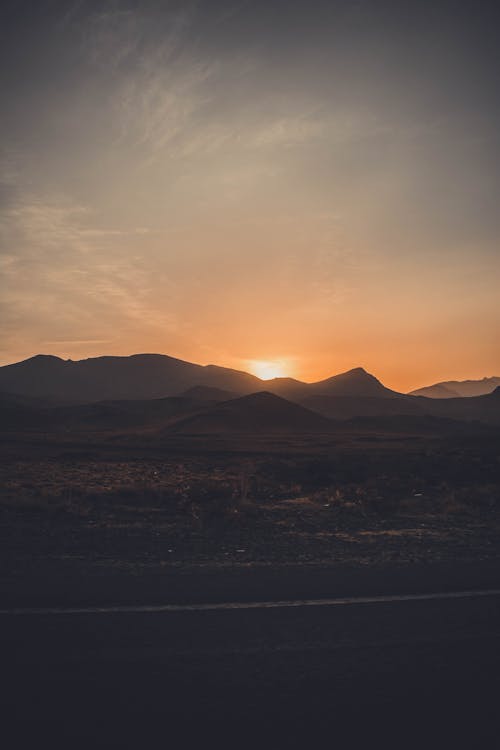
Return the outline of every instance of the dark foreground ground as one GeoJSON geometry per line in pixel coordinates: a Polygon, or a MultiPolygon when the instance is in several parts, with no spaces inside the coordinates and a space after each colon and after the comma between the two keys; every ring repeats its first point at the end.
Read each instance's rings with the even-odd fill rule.
{"type": "Polygon", "coordinates": [[[116,435],[50,436],[9,434],[3,438],[0,432],[0,561],[3,573],[0,580],[57,575],[58,570],[70,569],[88,574],[94,569],[126,569],[130,574],[188,566],[295,565],[377,565],[441,561],[498,559],[500,551],[500,437],[391,435],[360,434],[329,436],[218,438],[154,438],[116,435]]]}
{"type": "Polygon", "coordinates": [[[322,606],[151,612],[133,611],[135,605],[245,602],[494,590],[500,589],[500,442],[493,438],[353,435],[341,438],[278,440],[149,442],[145,439],[11,436],[0,443],[0,591],[2,744],[7,748],[184,747],[248,746],[259,747],[495,747],[499,740],[500,596],[419,599],[322,606]],[[66,608],[91,608],[86,612],[60,612],[66,608]],[[108,611],[113,605],[130,607],[128,611],[108,611]],[[55,606],[56,614],[32,610],[55,606]]]}

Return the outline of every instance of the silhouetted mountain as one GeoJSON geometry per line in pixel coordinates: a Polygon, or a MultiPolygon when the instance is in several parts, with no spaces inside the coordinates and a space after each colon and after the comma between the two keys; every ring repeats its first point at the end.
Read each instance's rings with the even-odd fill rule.
{"type": "Polygon", "coordinates": [[[140,428],[163,427],[180,417],[195,413],[206,406],[203,402],[183,397],[170,397],[159,399],[135,401],[131,400],[95,402],[77,405],[36,406],[4,401],[0,398],[0,428],[4,430],[21,430],[51,432],[119,431],[140,428]]]}
{"type": "Polygon", "coordinates": [[[331,419],[351,419],[355,417],[374,417],[394,415],[425,415],[425,410],[416,399],[409,398],[367,397],[311,395],[299,400],[302,405],[331,419]]]}
{"type": "Polygon", "coordinates": [[[8,407],[17,408],[15,407],[34,408],[39,408],[53,405],[53,402],[48,399],[39,398],[21,395],[16,393],[6,392],[0,392],[0,409],[8,407]]]}
{"type": "Polygon", "coordinates": [[[435,416],[443,417],[456,420],[469,421],[478,421],[491,424],[500,424],[500,387],[498,387],[492,392],[485,395],[470,397],[439,399],[426,398],[421,396],[413,397],[419,404],[425,413],[435,416]]]}
{"type": "Polygon", "coordinates": [[[291,378],[278,378],[266,382],[248,373],[213,365],[203,366],[158,354],[139,354],[126,357],[116,357],[106,356],[77,361],[65,360],[49,355],[38,355],[22,362],[0,367],[0,390],[24,396],[51,399],[69,403],[87,403],[106,400],[134,400],[151,399],[184,394],[192,388],[216,389],[227,393],[193,395],[204,400],[217,400],[234,395],[244,395],[264,389],[286,398],[296,400],[312,394],[358,397],[401,398],[406,397],[384,387],[377,379],[360,367],[315,383],[308,384],[291,378]]]}
{"type": "Polygon", "coordinates": [[[445,381],[411,391],[409,395],[420,396],[424,396],[430,398],[445,398],[472,397],[491,393],[496,387],[500,386],[500,377],[486,377],[479,380],[453,381],[445,381]]]}
{"type": "Polygon", "coordinates": [[[193,386],[181,394],[184,397],[196,400],[202,402],[218,402],[230,400],[230,399],[240,397],[242,394],[207,386],[193,386]]]}
{"type": "Polygon", "coordinates": [[[182,396],[148,400],[111,400],[74,405],[51,405],[41,400],[0,393],[0,431],[85,432],[173,429],[187,433],[238,432],[309,432],[331,430],[335,419],[337,429],[341,421],[347,426],[364,427],[378,431],[418,431],[443,433],[460,423],[468,430],[475,424],[500,426],[500,386],[493,393],[478,397],[447,399],[431,399],[423,397],[410,397],[403,399],[338,397],[334,396],[308,396],[298,404],[266,392],[221,401],[217,398],[205,399],[207,395],[220,396],[221,392],[216,389],[191,389],[192,394],[201,393],[199,399],[182,396]]]}
{"type": "Polygon", "coordinates": [[[354,397],[401,398],[402,395],[385,387],[376,377],[367,372],[363,368],[358,367],[341,374],[334,376],[324,380],[310,384],[309,391],[316,394],[333,396],[354,397]]]}
{"type": "Polygon", "coordinates": [[[468,435],[476,435],[481,436],[498,434],[496,428],[481,422],[475,422],[460,421],[450,418],[427,415],[407,415],[401,414],[372,417],[368,416],[360,416],[347,420],[343,423],[345,430],[350,431],[355,430],[363,435],[357,439],[368,439],[368,434],[377,435],[382,438],[390,434],[401,436],[433,436],[438,437],[468,435]]]}
{"type": "Polygon", "coordinates": [[[307,395],[310,384],[292,378],[284,377],[280,377],[267,380],[263,382],[267,391],[286,399],[293,400],[299,400],[307,395]]]}
{"type": "Polygon", "coordinates": [[[65,360],[47,355],[39,355],[19,363],[0,367],[0,390],[28,396],[55,398],[71,402],[90,402],[111,399],[151,399],[179,394],[191,387],[201,385],[238,393],[251,393],[262,387],[262,381],[250,374],[222,367],[197,365],[164,355],[152,354],[140,354],[127,357],[100,357],[77,361],[65,360]]]}
{"type": "Polygon", "coordinates": [[[286,398],[301,401],[305,398],[313,395],[347,397],[388,398],[406,398],[405,394],[400,394],[387,388],[375,377],[367,372],[363,368],[359,367],[337,375],[324,380],[311,383],[305,383],[289,378],[278,378],[266,381],[266,387],[269,391],[286,398]]]}
{"type": "MultiPolygon", "coordinates": [[[[430,415],[447,419],[488,422],[495,425],[500,421],[498,396],[455,397],[437,398],[400,394],[387,388],[374,376],[359,368],[310,384],[289,378],[279,378],[265,382],[250,374],[214,365],[202,366],[163,355],[144,354],[127,357],[101,357],[74,362],[47,355],[40,355],[16,364],[0,367],[0,408],[3,424],[15,425],[17,410],[19,425],[47,424],[47,428],[65,425],[70,429],[94,425],[96,429],[117,429],[128,425],[165,424],[177,415],[194,417],[194,412],[204,412],[198,416],[208,425],[208,410],[211,414],[212,425],[219,424],[221,429],[239,429],[238,418],[257,430],[271,424],[273,414],[280,423],[277,403],[286,398],[288,404],[293,401],[315,417],[346,420],[356,417],[377,417],[430,415]],[[236,416],[241,395],[256,394],[264,390],[278,398],[278,402],[252,402],[256,409],[255,416],[247,415],[247,402],[243,401],[241,417],[236,416]],[[179,397],[178,408],[173,402],[160,405],[157,399],[179,397]],[[95,408],[72,410],[77,404],[94,404],[95,408]],[[222,410],[213,412],[209,407],[219,403],[222,410]],[[59,410],[49,408],[54,402],[59,403],[59,410]]],[[[489,378],[478,382],[468,381],[460,386],[466,388],[491,386],[498,378],[489,378]]],[[[438,385],[442,389],[458,385],[451,381],[438,385]]],[[[201,430],[203,421],[195,421],[201,430]]]]}
{"type": "Polygon", "coordinates": [[[434,398],[438,399],[447,398],[454,398],[459,397],[459,394],[443,384],[434,384],[436,385],[421,388],[411,392],[407,395],[416,396],[423,396],[429,398],[434,398]]]}
{"type": "Polygon", "coordinates": [[[332,429],[332,423],[327,419],[301,406],[266,391],[224,402],[204,412],[178,421],[171,429],[176,432],[188,434],[254,433],[263,433],[326,432],[332,429]]]}

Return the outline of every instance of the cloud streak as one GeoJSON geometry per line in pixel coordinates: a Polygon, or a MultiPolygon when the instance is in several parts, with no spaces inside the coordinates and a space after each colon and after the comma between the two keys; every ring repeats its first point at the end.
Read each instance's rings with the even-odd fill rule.
{"type": "Polygon", "coordinates": [[[30,348],[36,351],[38,340],[46,340],[45,331],[56,333],[62,342],[82,342],[81,331],[106,331],[110,337],[89,336],[86,340],[96,343],[119,342],[132,330],[140,330],[146,337],[150,331],[176,331],[177,323],[175,316],[156,306],[151,287],[154,274],[144,265],[141,257],[130,255],[126,250],[137,236],[145,236],[142,227],[129,232],[117,229],[93,227],[90,209],[61,199],[24,196],[2,213],[2,221],[0,266],[3,282],[0,310],[3,321],[1,347],[2,353],[19,348],[19,331],[30,331],[30,348]]]}
{"type": "Polygon", "coordinates": [[[480,376],[465,367],[472,358],[488,373],[500,366],[493,337],[498,320],[497,292],[500,182],[498,125],[500,106],[495,75],[498,43],[488,8],[472,23],[444,2],[400,6],[385,0],[376,5],[326,2],[269,2],[122,0],[64,3],[56,0],[48,5],[30,4],[30,18],[12,1],[1,11],[0,82],[7,93],[0,131],[0,272],[1,356],[5,362],[35,353],[43,344],[65,355],[161,350],[186,358],[238,365],[243,360],[294,360],[298,374],[314,378],[361,363],[400,387],[412,387],[396,358],[409,362],[416,351],[422,364],[417,380],[480,376]],[[440,370],[446,361],[459,363],[453,372],[440,370]]]}

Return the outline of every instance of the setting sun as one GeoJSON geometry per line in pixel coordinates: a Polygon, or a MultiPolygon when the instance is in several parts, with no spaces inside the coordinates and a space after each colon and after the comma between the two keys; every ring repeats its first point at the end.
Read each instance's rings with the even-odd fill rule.
{"type": "Polygon", "coordinates": [[[250,360],[248,363],[248,367],[251,373],[264,380],[269,380],[274,378],[285,377],[287,376],[286,367],[286,363],[278,360],[250,360]]]}

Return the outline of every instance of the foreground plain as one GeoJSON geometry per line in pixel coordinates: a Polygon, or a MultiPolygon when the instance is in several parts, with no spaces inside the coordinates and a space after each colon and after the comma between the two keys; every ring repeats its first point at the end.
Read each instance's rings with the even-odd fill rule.
{"type": "Polygon", "coordinates": [[[387,434],[372,431],[309,436],[166,437],[9,433],[0,441],[2,573],[0,577],[2,645],[3,729],[11,747],[110,747],[197,746],[203,742],[272,747],[294,744],[353,746],[424,743],[426,747],[484,746],[496,737],[500,626],[499,597],[360,603],[350,605],[219,611],[12,614],[12,609],[250,601],[498,589],[500,538],[499,468],[500,442],[494,435],[432,436],[408,433],[387,434]]]}

